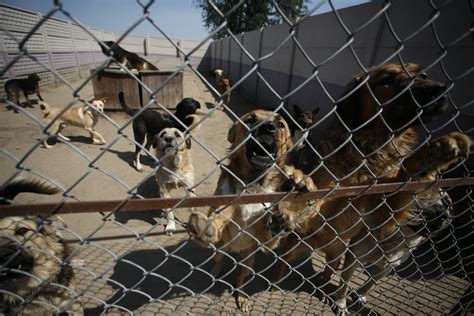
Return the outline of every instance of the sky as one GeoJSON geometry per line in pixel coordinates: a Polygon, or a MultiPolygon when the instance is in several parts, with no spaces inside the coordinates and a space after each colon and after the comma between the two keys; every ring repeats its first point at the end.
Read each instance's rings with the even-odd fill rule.
{"type": "MultiPolygon", "coordinates": [[[[123,33],[142,16],[143,10],[135,0],[61,0],[63,8],[82,23],[89,26],[98,28],[108,32],[123,33]]],[[[193,0],[156,0],[150,9],[152,19],[172,38],[195,40],[203,40],[207,35],[207,31],[203,24],[200,10],[193,5],[193,0]]],[[[45,14],[53,7],[53,0],[0,0],[1,3],[45,14]]],[[[163,36],[146,20],[130,33],[137,35],[146,35],[158,37],[163,36]]],[[[341,8],[366,2],[369,0],[333,0],[334,6],[341,8]]],[[[312,14],[319,14],[330,10],[330,6],[326,3],[312,14]]],[[[310,0],[308,7],[312,8],[319,4],[320,0],[310,0]]],[[[62,19],[68,19],[64,14],[58,13],[53,16],[62,19]]],[[[141,1],[147,4],[147,0],[141,1]]]]}

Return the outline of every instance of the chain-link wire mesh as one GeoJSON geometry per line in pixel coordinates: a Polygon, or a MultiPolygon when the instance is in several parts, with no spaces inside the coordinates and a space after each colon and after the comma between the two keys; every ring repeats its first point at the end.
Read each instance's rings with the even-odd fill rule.
{"type": "MultiPolygon", "coordinates": [[[[312,16],[326,1],[314,2],[306,15],[292,21],[275,1],[272,5],[284,24],[236,35],[227,26],[227,19],[248,2],[242,0],[227,12],[221,12],[221,0],[208,3],[222,18],[222,23],[208,37],[188,47],[169,36],[149,10],[157,3],[137,1],[137,12],[143,13],[123,35],[112,37],[84,25],[59,1],[54,1],[48,13],[15,25],[2,24],[2,79],[5,84],[5,111],[2,115],[2,200],[0,226],[0,311],[5,314],[61,313],[112,314],[211,314],[245,312],[257,314],[384,313],[468,313],[473,311],[472,186],[470,151],[472,128],[472,4],[457,1],[375,2],[338,11],[330,0],[330,13],[312,16]],[[178,56],[158,72],[116,49],[126,44],[131,32],[142,23],[150,23],[178,56]],[[68,17],[72,43],[94,57],[91,67],[81,66],[84,51],[55,51],[62,35],[46,34],[59,24],[56,13],[68,17]],[[55,86],[26,87],[12,77],[34,73],[55,86]],[[45,99],[35,107],[30,102],[20,103],[18,97],[25,90],[45,99]],[[77,70],[61,66],[61,58],[76,60],[77,70]],[[126,112],[104,111],[101,97],[107,95],[105,107],[123,108],[126,112]],[[212,42],[213,35],[224,30],[227,37],[212,42]],[[79,135],[84,131],[68,127],[77,126],[90,133],[90,139],[79,135]],[[22,195],[12,201],[20,191],[46,195],[22,195]],[[199,51],[206,49],[206,55],[195,58],[199,51]],[[118,92],[125,93],[120,103],[118,92]]],[[[145,39],[146,59],[154,65],[158,57],[149,55],[152,38],[145,39]]],[[[4,16],[19,14],[11,7],[2,7],[4,16]]]]}

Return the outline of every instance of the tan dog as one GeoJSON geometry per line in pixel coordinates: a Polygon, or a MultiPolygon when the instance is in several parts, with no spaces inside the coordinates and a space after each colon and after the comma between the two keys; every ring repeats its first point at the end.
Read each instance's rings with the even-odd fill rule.
{"type": "Polygon", "coordinates": [[[221,69],[217,69],[216,71],[215,69],[216,82],[216,86],[217,90],[221,95],[227,92],[227,105],[231,104],[230,103],[231,97],[231,86],[230,79],[224,77],[224,71],[221,69]]]}
{"type": "MultiPolygon", "coordinates": [[[[295,182],[301,182],[303,175],[300,171],[286,165],[287,157],[287,152],[292,146],[290,130],[286,122],[280,115],[265,110],[256,110],[241,116],[244,125],[237,121],[228,132],[228,140],[231,144],[230,162],[220,176],[215,193],[216,195],[254,193],[267,193],[285,190],[295,182]]],[[[239,290],[235,292],[237,306],[244,312],[249,311],[250,305],[248,297],[241,292],[245,279],[252,273],[255,260],[255,255],[258,249],[274,249],[278,243],[267,228],[267,224],[269,217],[269,203],[240,205],[238,202],[220,209],[210,208],[208,214],[192,213],[187,228],[191,236],[206,246],[210,243],[220,250],[241,254],[243,267],[237,279],[236,286],[239,290]]],[[[215,265],[211,272],[216,278],[220,273],[225,255],[220,251],[215,253],[214,258],[215,265]]],[[[302,183],[310,190],[315,188],[310,178],[306,178],[307,182],[302,183]]]]}
{"type": "MultiPolygon", "coordinates": [[[[336,186],[336,179],[342,179],[338,184],[344,186],[372,184],[375,176],[379,183],[405,181],[414,175],[413,179],[432,180],[436,178],[436,170],[443,170],[467,154],[471,142],[468,136],[457,133],[452,133],[415,152],[422,136],[416,127],[418,120],[427,121],[443,112],[446,106],[445,85],[428,79],[419,66],[414,64],[405,64],[408,74],[401,65],[390,64],[369,70],[367,84],[352,92],[364,79],[364,74],[356,75],[347,88],[347,93],[351,92],[350,96],[338,104],[337,113],[345,125],[331,129],[317,147],[320,154],[329,157],[323,162],[332,174],[320,167],[312,176],[319,189],[336,186]],[[383,111],[379,114],[379,104],[383,104],[383,111]],[[356,131],[349,135],[346,128],[356,131]],[[413,157],[403,162],[402,157],[413,157]],[[352,141],[344,145],[349,136],[352,141]],[[407,89],[409,83],[411,91],[407,89]]],[[[414,246],[423,239],[421,233],[409,227],[415,219],[412,192],[400,193],[391,196],[386,202],[378,195],[357,197],[350,205],[348,199],[332,199],[319,205],[320,213],[315,212],[299,224],[298,234],[314,249],[309,249],[291,235],[283,243],[283,252],[292,251],[283,259],[291,262],[309,250],[318,249],[326,254],[326,266],[320,281],[322,285],[327,284],[349,246],[358,264],[366,264],[375,257],[380,259],[372,271],[390,271],[387,261],[379,257],[390,258],[396,263],[407,251],[407,245],[414,246]],[[383,239],[382,251],[371,253],[375,242],[380,244],[383,239]],[[408,240],[406,245],[396,246],[401,239],[408,240]],[[400,231],[396,230],[396,223],[406,226],[400,231]]],[[[429,216],[431,206],[436,205],[440,195],[434,190],[419,192],[419,201],[425,201],[421,217],[429,216]]],[[[350,279],[357,265],[350,255],[346,255],[343,277],[346,281],[350,279]]],[[[336,303],[339,311],[346,312],[345,296],[347,291],[347,286],[336,295],[336,303]]],[[[286,268],[282,263],[276,278],[282,277],[286,268]]],[[[370,284],[361,289],[363,297],[374,284],[370,284]]],[[[372,280],[377,280],[386,274],[372,275],[372,280]]]]}
{"type": "MultiPolygon", "coordinates": [[[[160,189],[160,196],[164,198],[171,198],[170,190],[180,188],[188,190],[190,197],[195,195],[193,188],[194,183],[194,168],[192,162],[190,150],[191,146],[191,139],[185,137],[185,134],[176,128],[164,128],[157,136],[153,146],[156,150],[156,157],[159,161],[159,167],[155,176],[160,189]]],[[[167,223],[165,231],[168,235],[174,234],[176,228],[174,215],[172,210],[167,210],[167,223]]]]}
{"type": "MultiPolygon", "coordinates": [[[[65,141],[70,141],[70,139],[61,134],[62,130],[68,125],[82,128],[89,132],[93,144],[105,144],[106,142],[102,135],[93,129],[97,123],[100,116],[99,112],[103,112],[106,101],[105,99],[97,100],[94,99],[89,101],[94,107],[87,105],[82,105],[74,106],[65,111],[58,119],[56,119],[52,125],[51,129],[55,136],[59,137],[65,141]]],[[[51,123],[61,112],[63,109],[49,106],[51,105],[44,102],[40,102],[40,108],[43,114],[43,121],[47,124],[51,123]]],[[[48,148],[54,147],[47,143],[48,138],[43,139],[43,147],[48,148]]]]}
{"type": "MultiPolygon", "coordinates": [[[[58,216],[41,217],[37,216],[17,216],[0,218],[0,287],[2,291],[0,298],[0,315],[50,315],[65,311],[75,315],[83,315],[82,303],[74,297],[77,296],[74,272],[69,261],[70,253],[62,238],[61,230],[65,227],[64,221],[58,216]],[[23,299],[33,299],[26,304],[22,304],[23,299]]],[[[53,194],[59,192],[58,188],[49,183],[39,180],[23,179],[21,180],[14,180],[0,190],[1,204],[8,204],[19,192],[30,192],[44,194],[53,194]]]]}
{"type": "MultiPolygon", "coordinates": [[[[318,201],[311,212],[305,206],[295,204],[281,203],[279,207],[280,215],[274,215],[274,222],[283,222],[290,223],[282,228],[287,231],[294,229],[304,241],[304,245],[293,236],[282,241],[283,261],[292,262],[303,255],[308,250],[306,244],[326,254],[326,267],[322,274],[321,285],[326,286],[333,272],[337,270],[342,256],[346,253],[341,276],[340,290],[335,295],[335,312],[343,314],[347,313],[346,298],[349,284],[356,269],[361,266],[369,276],[369,281],[357,290],[358,298],[365,303],[367,294],[375,286],[377,281],[388,274],[402,262],[404,256],[426,238],[422,231],[412,229],[420,223],[411,223],[419,214],[414,213],[416,206],[413,192],[406,191],[386,195],[365,195],[351,200],[347,198],[331,198],[318,201]]],[[[438,172],[446,170],[452,165],[467,157],[472,142],[467,135],[455,132],[438,138],[423,148],[405,162],[406,169],[401,169],[397,176],[384,182],[404,182],[412,174],[418,174],[412,180],[432,180],[438,172]]],[[[275,278],[280,281],[286,270],[286,265],[281,264],[275,278]]],[[[431,216],[436,217],[440,214],[425,214],[421,217],[431,216]]],[[[425,189],[414,191],[422,194],[425,189]]],[[[274,234],[280,232],[281,228],[275,230],[274,234]]]]}

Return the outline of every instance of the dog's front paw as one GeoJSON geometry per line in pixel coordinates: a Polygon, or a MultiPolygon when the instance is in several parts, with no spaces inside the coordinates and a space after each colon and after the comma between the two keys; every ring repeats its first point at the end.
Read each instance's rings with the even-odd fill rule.
{"type": "Polygon", "coordinates": [[[251,306],[249,298],[246,297],[239,293],[238,293],[236,297],[236,301],[237,307],[242,311],[240,312],[246,313],[250,312],[250,308],[251,306]]]}
{"type": "Polygon", "coordinates": [[[430,160],[435,168],[441,171],[448,169],[451,165],[460,161],[467,158],[469,154],[470,148],[472,141],[468,135],[457,132],[453,132],[446,135],[440,137],[431,142],[429,146],[430,150],[430,160]]]}
{"type": "Polygon", "coordinates": [[[168,222],[165,228],[165,234],[169,236],[171,236],[175,233],[176,229],[176,226],[174,221],[168,221],[168,222]]]}
{"type": "Polygon", "coordinates": [[[204,243],[214,243],[218,240],[217,231],[211,219],[209,219],[206,215],[196,212],[191,214],[186,228],[190,236],[194,239],[200,241],[204,243]]]}
{"type": "Polygon", "coordinates": [[[317,189],[312,179],[304,174],[301,170],[297,169],[292,166],[285,165],[282,169],[286,177],[285,186],[288,190],[285,191],[290,191],[293,187],[298,191],[304,193],[314,191],[317,189]]]}
{"type": "Polygon", "coordinates": [[[335,297],[330,295],[325,295],[323,301],[329,305],[334,314],[341,316],[349,315],[349,310],[348,312],[346,300],[345,298],[341,299],[335,299],[335,297]]]}
{"type": "Polygon", "coordinates": [[[269,218],[267,224],[267,230],[269,230],[270,231],[272,236],[276,236],[280,234],[281,233],[285,233],[285,234],[295,229],[296,225],[291,217],[287,214],[283,213],[278,210],[276,210],[269,218]]]}

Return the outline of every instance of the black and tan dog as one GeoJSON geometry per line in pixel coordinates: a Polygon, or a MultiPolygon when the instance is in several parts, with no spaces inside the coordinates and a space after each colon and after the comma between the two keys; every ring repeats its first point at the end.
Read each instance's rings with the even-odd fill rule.
{"type": "MultiPolygon", "coordinates": [[[[39,88],[39,81],[41,81],[40,77],[36,74],[31,74],[25,79],[11,79],[6,82],[4,87],[7,95],[7,99],[12,102],[18,104],[16,105],[22,106],[20,102],[20,92],[22,92],[26,100],[29,107],[33,107],[32,106],[27,96],[31,94],[36,94],[41,101],[44,99],[41,96],[39,88]]],[[[18,114],[18,110],[13,106],[8,105],[7,108],[13,108],[14,112],[18,114]]]]}
{"type": "MultiPolygon", "coordinates": [[[[306,182],[302,182],[303,173],[287,165],[287,152],[292,146],[290,131],[288,125],[280,115],[264,110],[256,110],[242,116],[241,120],[244,124],[236,122],[229,131],[228,140],[231,144],[230,162],[222,172],[219,178],[215,195],[254,193],[267,193],[285,190],[296,182],[301,183],[309,190],[314,190],[313,184],[310,178],[306,178],[306,182]],[[249,136],[253,137],[247,140],[249,136]]],[[[220,250],[238,254],[244,259],[242,263],[242,270],[237,278],[236,286],[236,298],[237,306],[243,311],[249,311],[250,303],[248,296],[244,295],[241,288],[245,280],[252,272],[255,261],[255,255],[259,248],[264,249],[274,249],[278,243],[267,228],[267,222],[269,218],[269,203],[240,205],[236,203],[220,209],[210,208],[207,215],[200,213],[192,213],[187,228],[192,238],[200,242],[206,246],[210,243],[220,250]]],[[[213,256],[215,264],[211,272],[216,278],[220,273],[225,255],[220,251],[213,256]]]]}
{"type": "MultiPolygon", "coordinates": [[[[196,114],[201,107],[199,102],[192,98],[184,98],[176,107],[174,115],[180,122],[176,121],[173,117],[155,111],[151,109],[146,109],[138,116],[134,118],[133,123],[134,138],[137,144],[135,146],[135,157],[133,164],[137,171],[142,172],[143,168],[140,162],[140,153],[143,147],[147,150],[149,150],[154,141],[156,136],[165,128],[170,127],[175,127],[182,131],[198,122],[199,118],[196,114]]],[[[121,104],[122,110],[131,116],[135,116],[138,110],[132,109],[126,104],[123,92],[120,92],[118,96],[121,104]]],[[[192,132],[196,132],[199,127],[198,125],[192,132]]]]}
{"type": "MultiPolygon", "coordinates": [[[[66,312],[76,315],[83,315],[82,303],[75,298],[76,291],[74,271],[69,263],[69,252],[60,232],[65,223],[57,216],[42,217],[36,216],[16,216],[0,218],[0,287],[3,291],[0,295],[0,314],[11,315],[50,315],[62,312],[66,312]],[[26,304],[21,303],[25,298],[26,304]]],[[[0,189],[0,204],[9,204],[18,193],[25,192],[30,192],[42,194],[53,194],[59,192],[58,188],[47,182],[36,179],[16,179],[0,189]]]]}
{"type": "MultiPolygon", "coordinates": [[[[430,120],[445,109],[445,87],[442,83],[429,80],[418,65],[411,64],[405,65],[408,73],[399,65],[389,64],[369,71],[369,80],[343,102],[338,104],[338,114],[346,126],[332,131],[318,146],[323,156],[328,156],[324,164],[340,179],[339,184],[346,186],[373,183],[374,175],[380,183],[412,180],[434,180],[438,173],[467,156],[471,142],[469,136],[459,133],[451,133],[417,149],[421,136],[416,127],[416,122],[430,120]],[[346,128],[357,131],[351,133],[356,148],[350,143],[344,146],[339,145],[349,136],[346,128]],[[382,103],[382,114],[378,115],[379,110],[378,103],[382,103]],[[366,160],[360,153],[366,154],[366,160]]],[[[305,251],[316,249],[323,251],[326,255],[326,266],[320,282],[323,286],[328,283],[334,271],[338,269],[342,256],[346,253],[342,276],[344,283],[336,296],[336,309],[346,313],[346,301],[347,285],[358,265],[363,265],[371,274],[372,280],[376,281],[385,274],[380,272],[391,271],[389,262],[396,266],[408,251],[408,246],[414,247],[424,239],[422,233],[414,230],[411,224],[416,218],[415,205],[412,192],[399,192],[386,199],[376,195],[359,197],[355,199],[330,199],[318,202],[317,212],[312,212],[296,226],[299,237],[291,235],[283,241],[284,261],[291,262],[302,256],[305,251]],[[312,249],[299,242],[298,238],[302,238],[312,249]],[[399,240],[406,240],[407,244],[399,245],[399,240]],[[406,226],[403,230],[398,230],[399,225],[406,226]]],[[[433,190],[418,192],[420,198],[427,197],[421,217],[427,218],[439,199],[433,190]]],[[[338,182],[329,173],[317,170],[312,176],[319,189],[333,186],[338,182]]],[[[358,74],[348,86],[348,92],[359,85],[365,76],[358,74]]],[[[361,289],[361,296],[365,296],[372,287],[372,282],[361,289]]],[[[277,280],[283,276],[286,266],[282,264],[277,275],[277,280]]]]}
{"type": "Polygon", "coordinates": [[[147,61],[136,54],[128,51],[119,46],[116,42],[112,41],[107,41],[103,42],[106,46],[100,45],[103,53],[108,56],[112,56],[120,63],[125,67],[131,70],[135,69],[139,71],[146,70],[159,70],[157,67],[147,61]]]}

